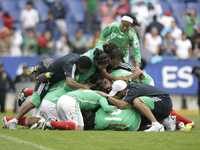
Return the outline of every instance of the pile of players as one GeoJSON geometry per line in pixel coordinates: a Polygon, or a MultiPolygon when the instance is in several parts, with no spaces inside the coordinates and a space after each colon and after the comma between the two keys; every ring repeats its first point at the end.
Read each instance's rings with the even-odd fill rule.
{"type": "Polygon", "coordinates": [[[34,89],[27,88],[22,91],[19,100],[20,108],[17,114],[12,117],[5,116],[3,119],[4,124],[4,128],[12,129],[16,129],[18,125],[26,126],[32,128],[74,130],[127,130],[132,131],[143,130],[147,132],[153,131],[158,132],[166,130],[173,131],[177,129],[177,123],[183,129],[191,129],[194,124],[192,121],[176,113],[172,108],[172,103],[169,94],[156,88],[151,77],[140,69],[141,57],[140,52],[138,35],[133,27],[138,25],[136,18],[126,15],[121,18],[121,23],[115,23],[103,30],[100,39],[95,48],[89,50],[81,56],[77,54],[71,53],[55,60],[49,61],[43,61],[33,68],[33,72],[36,77],[36,84],[34,89]],[[35,107],[37,111],[30,118],[24,115],[35,107]],[[132,47],[132,55],[130,50],[132,47]],[[131,56],[133,61],[131,62],[131,56]]]}

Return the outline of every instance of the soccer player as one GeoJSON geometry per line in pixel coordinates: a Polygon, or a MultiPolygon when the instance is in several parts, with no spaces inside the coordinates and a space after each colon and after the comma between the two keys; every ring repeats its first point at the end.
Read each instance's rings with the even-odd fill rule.
{"type": "MultiPolygon", "coordinates": [[[[172,109],[172,105],[171,100],[168,94],[155,88],[155,87],[139,83],[129,83],[127,87],[126,82],[122,81],[118,80],[120,81],[115,81],[113,84],[112,89],[109,94],[110,95],[103,93],[102,92],[103,96],[107,96],[108,100],[112,103],[119,108],[125,108],[130,105],[129,104],[135,108],[140,111],[140,113],[144,115],[147,119],[151,121],[152,125],[152,127],[145,131],[163,131],[164,129],[162,125],[158,122],[169,116],[170,113],[172,109]],[[143,102],[142,103],[140,97],[142,96],[146,96],[152,98],[155,102],[155,107],[152,112],[143,102]],[[114,97],[117,93],[121,95],[122,99],[119,99],[114,97]]],[[[104,91],[106,91],[106,89],[110,89],[110,85],[111,85],[109,81],[104,82],[104,86],[103,84],[100,86],[104,87],[104,91]]]]}
{"type": "Polygon", "coordinates": [[[139,129],[141,121],[141,117],[139,113],[133,109],[129,108],[130,109],[116,109],[114,112],[110,113],[106,113],[101,107],[95,114],[94,129],[97,130],[121,130],[136,131],[139,129]]]}
{"type": "Polygon", "coordinates": [[[87,90],[88,86],[86,84],[82,84],[80,83],[86,80],[91,76],[93,72],[88,71],[91,67],[92,63],[90,59],[88,57],[84,56],[80,56],[76,54],[71,53],[60,58],[55,61],[47,68],[48,72],[44,73],[43,73],[38,76],[39,84],[36,84],[36,89],[32,96],[32,100],[26,102],[21,106],[19,111],[16,115],[14,119],[10,120],[9,124],[10,123],[13,124],[17,124],[19,118],[20,118],[29,111],[33,108],[37,106],[36,103],[40,103],[41,99],[41,95],[43,97],[45,96],[50,84],[51,86],[59,81],[63,80],[66,78],[66,85],[72,88],[86,88],[87,90]],[[53,75],[49,76],[49,74],[50,73],[53,75]]]}
{"type": "Polygon", "coordinates": [[[130,56],[134,56],[134,66],[139,68],[141,61],[140,43],[139,40],[138,35],[135,29],[134,28],[135,26],[139,26],[139,24],[136,18],[136,17],[129,15],[123,15],[121,19],[121,23],[116,22],[105,28],[101,33],[100,38],[96,45],[96,47],[101,47],[104,43],[109,42],[116,44],[122,51],[123,53],[123,58],[124,62],[129,63],[130,57],[130,56]],[[129,49],[132,48],[131,53],[130,55],[129,53],[129,49]]]}

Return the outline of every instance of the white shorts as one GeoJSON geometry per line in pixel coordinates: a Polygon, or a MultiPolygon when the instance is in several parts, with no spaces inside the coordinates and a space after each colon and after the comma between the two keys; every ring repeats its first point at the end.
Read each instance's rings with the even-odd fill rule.
{"type": "Polygon", "coordinates": [[[39,108],[37,110],[34,116],[37,117],[41,117],[45,119],[46,120],[55,120],[57,119],[56,104],[48,100],[46,100],[44,99],[41,104],[39,108]]]}
{"type": "Polygon", "coordinates": [[[57,108],[56,106],[57,112],[58,120],[71,120],[75,122],[79,127],[81,129],[85,128],[84,127],[84,124],[82,114],[80,109],[79,104],[74,98],[66,95],[64,95],[60,97],[57,103],[57,108]]]}

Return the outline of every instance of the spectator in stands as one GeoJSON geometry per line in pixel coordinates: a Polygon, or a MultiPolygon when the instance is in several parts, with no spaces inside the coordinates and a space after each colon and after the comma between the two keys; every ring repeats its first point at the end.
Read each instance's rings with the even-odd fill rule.
{"type": "Polygon", "coordinates": [[[100,23],[98,19],[98,15],[99,15],[98,13],[99,9],[98,11],[99,7],[98,0],[84,0],[85,10],[85,18],[86,32],[92,33],[96,33],[94,32],[99,29],[100,23]]]}
{"type": "Polygon", "coordinates": [[[200,26],[196,28],[196,31],[193,37],[194,44],[192,45],[194,45],[193,50],[193,54],[194,58],[196,58],[200,59],[200,26]]]}
{"type": "Polygon", "coordinates": [[[191,41],[187,38],[187,34],[186,33],[182,33],[181,39],[176,41],[175,43],[176,49],[176,56],[180,59],[187,59],[191,57],[192,51],[192,46],[191,41]]]}
{"type": "Polygon", "coordinates": [[[96,44],[99,39],[100,35],[100,31],[96,31],[94,35],[92,36],[90,40],[88,48],[89,47],[90,48],[94,48],[96,44]]]}
{"type": "Polygon", "coordinates": [[[4,12],[2,18],[2,19],[4,26],[5,27],[9,29],[12,29],[13,27],[14,20],[12,16],[10,16],[9,12],[4,12]]]}
{"type": "Polygon", "coordinates": [[[130,8],[129,1],[127,0],[120,0],[119,3],[119,5],[116,9],[116,14],[117,16],[121,16],[125,14],[129,14],[130,12],[130,8]]]}
{"type": "Polygon", "coordinates": [[[158,23],[157,17],[155,14],[153,17],[153,21],[147,26],[146,31],[146,32],[150,32],[152,28],[156,28],[158,30],[159,34],[160,34],[164,27],[159,21],[158,23]]]}
{"type": "Polygon", "coordinates": [[[171,34],[171,32],[167,32],[163,39],[161,47],[161,54],[165,56],[173,56],[175,49],[175,42],[171,34]]]}
{"type": "Polygon", "coordinates": [[[71,44],[69,40],[67,35],[65,34],[61,35],[61,36],[57,42],[56,40],[56,48],[55,55],[61,57],[59,56],[63,56],[71,52],[71,44]]]}
{"type": "Polygon", "coordinates": [[[20,30],[18,28],[18,30],[15,28],[13,28],[9,31],[11,31],[11,35],[10,48],[10,52],[11,56],[21,56],[22,54],[21,45],[22,47],[23,39],[22,34],[20,30]]]}
{"type": "Polygon", "coordinates": [[[54,47],[54,41],[52,40],[52,36],[51,32],[47,31],[46,31],[40,35],[37,40],[38,44],[38,52],[36,52],[40,55],[49,55],[51,54],[54,47]]]}
{"type": "Polygon", "coordinates": [[[109,0],[101,4],[100,8],[101,22],[101,29],[105,28],[105,27],[113,22],[115,17],[116,6],[113,1],[114,0],[109,0]]]}
{"type": "Polygon", "coordinates": [[[145,36],[144,43],[144,47],[147,52],[150,53],[150,59],[153,56],[159,55],[160,54],[160,50],[162,42],[162,40],[161,36],[160,36],[158,31],[157,28],[152,28],[150,33],[146,33],[145,36]]]}
{"type": "Polygon", "coordinates": [[[178,40],[181,39],[182,31],[177,25],[176,21],[174,21],[176,20],[172,21],[171,26],[171,36],[172,36],[174,40],[178,40]]]}
{"type": "Polygon", "coordinates": [[[31,29],[27,29],[27,31],[25,35],[24,35],[22,47],[23,48],[22,51],[23,55],[36,55],[37,53],[38,46],[37,43],[37,37],[35,32],[33,32],[35,31],[31,29]]]}
{"type": "Polygon", "coordinates": [[[191,39],[194,34],[195,30],[195,26],[197,26],[200,22],[200,20],[199,15],[198,17],[195,9],[191,9],[190,11],[186,12],[185,17],[184,15],[185,25],[186,23],[184,31],[186,32],[187,37],[189,37],[191,39]]]}
{"type": "Polygon", "coordinates": [[[148,12],[148,8],[144,1],[140,1],[138,2],[134,5],[132,5],[131,12],[131,13],[135,14],[138,19],[139,23],[140,21],[143,27],[147,25],[149,23],[148,12]]]}
{"type": "Polygon", "coordinates": [[[0,110],[2,113],[5,112],[5,107],[6,95],[9,89],[15,90],[14,85],[11,79],[4,69],[4,67],[2,63],[0,65],[0,110]]]}
{"type": "Polygon", "coordinates": [[[39,21],[39,17],[38,12],[37,10],[33,8],[33,3],[30,1],[29,0],[26,4],[24,9],[22,10],[20,18],[23,30],[23,31],[27,31],[25,30],[30,29],[35,30],[37,25],[39,21]]]}
{"type": "Polygon", "coordinates": [[[53,13],[50,11],[48,13],[48,17],[46,21],[45,22],[45,30],[50,31],[53,36],[57,30],[57,25],[54,19],[53,13]]]}
{"type": "Polygon", "coordinates": [[[67,26],[65,21],[66,13],[67,13],[66,10],[67,10],[64,6],[61,0],[55,0],[52,2],[52,6],[51,4],[50,9],[51,13],[52,11],[53,17],[55,20],[58,28],[61,33],[62,34],[66,34],[67,32],[67,26]]]}
{"type": "Polygon", "coordinates": [[[83,33],[84,32],[80,29],[76,32],[75,37],[71,42],[73,49],[75,53],[81,54],[85,52],[86,52],[87,48],[88,41],[87,40],[83,33]]]}
{"type": "Polygon", "coordinates": [[[1,29],[0,30],[0,54],[1,56],[6,55],[10,55],[10,53],[9,49],[11,40],[10,39],[11,32],[8,28],[4,27],[1,29]]]}
{"type": "Polygon", "coordinates": [[[169,11],[165,11],[163,16],[161,16],[160,20],[159,20],[162,25],[166,28],[169,29],[171,25],[174,20],[174,19],[171,12],[169,11]]]}

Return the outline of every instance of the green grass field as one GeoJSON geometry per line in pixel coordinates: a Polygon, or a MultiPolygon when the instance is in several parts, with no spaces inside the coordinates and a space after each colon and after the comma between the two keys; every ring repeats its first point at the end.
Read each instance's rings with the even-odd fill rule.
{"type": "Polygon", "coordinates": [[[0,129],[0,150],[142,150],[146,149],[151,150],[200,150],[200,117],[197,112],[191,112],[185,111],[181,113],[189,117],[195,121],[195,128],[190,132],[183,132],[179,131],[175,132],[151,133],[138,132],[112,131],[65,131],[47,131],[23,129],[19,129],[12,131],[5,129],[0,129]]]}

